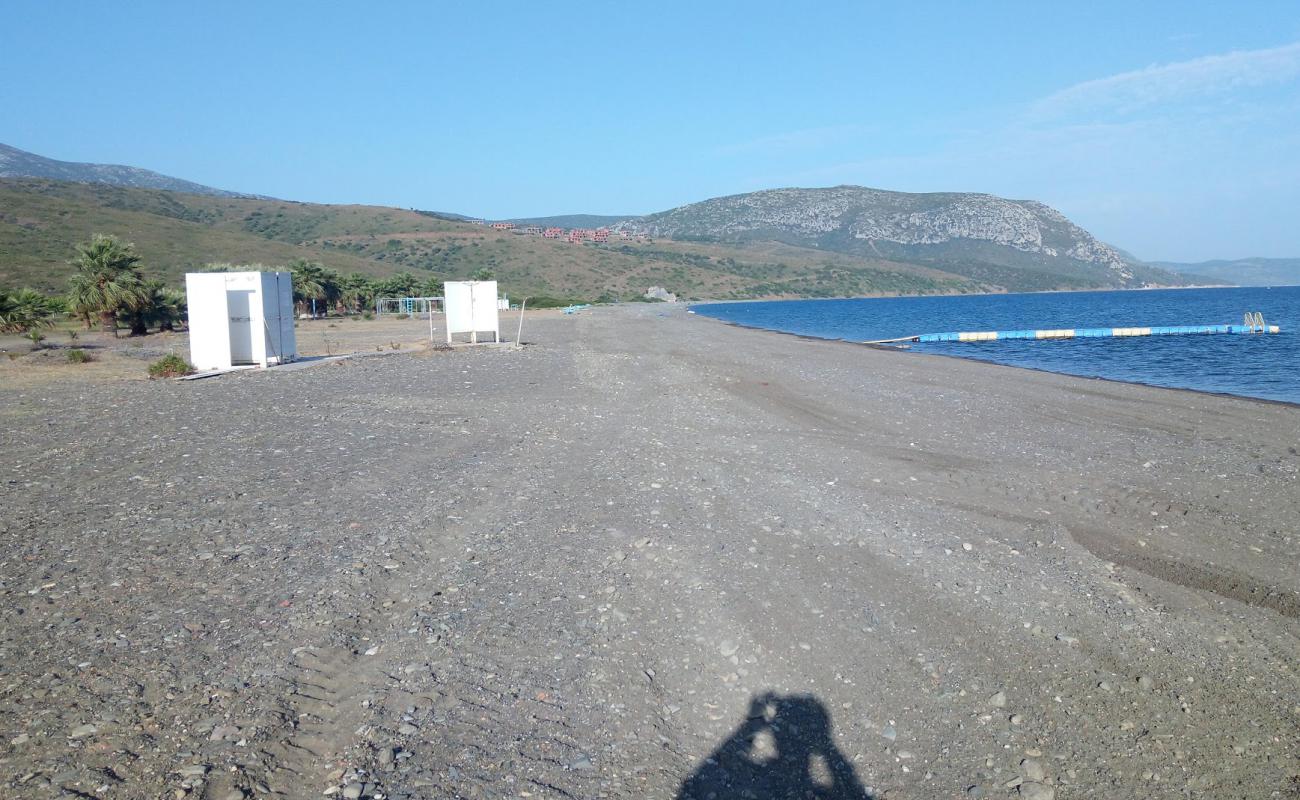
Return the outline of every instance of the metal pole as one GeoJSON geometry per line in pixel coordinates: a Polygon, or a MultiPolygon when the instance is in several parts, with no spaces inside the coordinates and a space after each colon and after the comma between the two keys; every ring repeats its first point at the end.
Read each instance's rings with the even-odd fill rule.
{"type": "Polygon", "coordinates": [[[429,331],[430,343],[431,347],[434,345],[434,328],[433,319],[432,302],[431,300],[427,302],[428,309],[429,331]]]}
{"type": "Polygon", "coordinates": [[[522,347],[522,342],[521,336],[522,334],[522,327],[525,309],[528,298],[527,296],[521,301],[519,316],[516,343],[516,347],[522,347]]]}

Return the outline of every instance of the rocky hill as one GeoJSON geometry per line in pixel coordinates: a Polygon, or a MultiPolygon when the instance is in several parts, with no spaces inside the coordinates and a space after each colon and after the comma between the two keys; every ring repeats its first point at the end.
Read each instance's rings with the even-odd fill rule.
{"type": "Polygon", "coordinates": [[[930,265],[980,281],[1024,288],[1047,288],[1083,284],[1128,288],[1149,285],[1179,285],[1186,282],[1173,273],[1142,264],[1097,239],[1053,208],[1038,202],[1010,200],[986,194],[954,193],[903,193],[853,186],[815,189],[775,189],[713,199],[618,223],[615,227],[641,234],[683,240],[726,242],[772,240],[792,245],[930,265]]]}
{"type": "Polygon", "coordinates": [[[120,165],[70,162],[51,159],[0,143],[0,178],[41,178],[55,180],[154,189],[222,197],[261,197],[218,189],[140,168],[120,165]]]}

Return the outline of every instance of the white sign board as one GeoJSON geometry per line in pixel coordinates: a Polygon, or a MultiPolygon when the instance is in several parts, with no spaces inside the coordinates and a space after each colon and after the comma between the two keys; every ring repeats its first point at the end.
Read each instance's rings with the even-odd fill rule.
{"type": "Polygon", "coordinates": [[[494,342],[500,342],[496,281],[461,281],[444,283],[444,300],[447,330],[447,342],[451,343],[455,334],[469,334],[471,342],[478,343],[480,333],[492,333],[494,342]]]}

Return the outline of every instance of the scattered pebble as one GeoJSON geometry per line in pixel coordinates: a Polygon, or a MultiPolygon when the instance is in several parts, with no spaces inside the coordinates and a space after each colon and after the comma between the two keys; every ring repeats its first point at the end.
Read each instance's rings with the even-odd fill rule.
{"type": "Polygon", "coordinates": [[[83,738],[95,734],[98,729],[96,725],[87,723],[73,728],[68,736],[73,739],[83,738]]]}
{"type": "Polygon", "coordinates": [[[1036,782],[1024,782],[1018,788],[1019,796],[1025,800],[1054,800],[1055,794],[1055,789],[1045,784],[1036,782]]]}

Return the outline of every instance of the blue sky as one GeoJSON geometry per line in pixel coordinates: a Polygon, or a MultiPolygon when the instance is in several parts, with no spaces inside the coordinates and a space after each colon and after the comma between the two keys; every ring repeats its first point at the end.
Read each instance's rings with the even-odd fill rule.
{"type": "Polygon", "coordinates": [[[491,4],[385,3],[108,3],[7,0],[0,36],[0,142],[59,159],[133,164],[214,186],[308,201],[382,204],[499,217],[569,213],[645,213],[724,194],[774,187],[856,184],[906,191],[978,191],[1048,202],[1102,238],[1146,259],[1189,259],[1300,255],[1300,3],[820,3],[491,4]]]}

